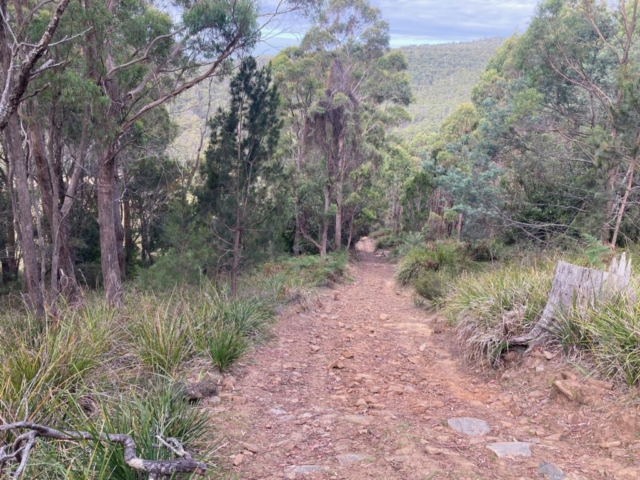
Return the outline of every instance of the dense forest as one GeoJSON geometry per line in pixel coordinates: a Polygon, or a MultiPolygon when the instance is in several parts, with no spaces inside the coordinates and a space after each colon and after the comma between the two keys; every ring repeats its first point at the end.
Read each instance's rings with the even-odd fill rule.
{"type": "Polygon", "coordinates": [[[475,41],[436,45],[422,45],[400,48],[407,59],[414,100],[408,108],[413,120],[402,128],[403,136],[409,138],[424,132],[436,131],[441,123],[462,103],[470,101],[473,88],[479,80],[481,74],[498,47],[505,41],[501,38],[490,38],[475,41]]]}
{"type": "MultiPolygon", "coordinates": [[[[0,252],[3,308],[0,317],[0,421],[32,431],[21,438],[1,429],[0,454],[0,473],[33,478],[38,465],[51,465],[51,478],[135,478],[132,468],[160,476],[161,463],[141,465],[120,433],[133,432],[145,458],[169,458],[170,472],[197,473],[201,467],[182,448],[196,449],[206,434],[205,422],[175,396],[177,373],[200,361],[224,371],[254,343],[265,339],[279,305],[298,302],[304,308],[316,289],[341,279],[356,241],[366,236],[399,261],[396,283],[414,288],[416,306],[442,310],[457,326],[468,357],[498,367],[514,339],[532,326],[542,313],[557,257],[600,269],[621,250],[635,258],[640,235],[638,172],[640,101],[638,0],[614,3],[591,0],[548,0],[541,3],[525,32],[507,39],[390,49],[389,25],[366,0],[289,1],[266,13],[252,0],[175,2],[170,13],[145,0],[31,2],[0,0],[0,252]],[[299,44],[258,60],[251,55],[266,25],[282,16],[303,16],[311,25],[299,44]],[[51,446],[30,452],[38,435],[73,442],[66,448],[51,446]],[[74,431],[69,434],[16,424],[23,419],[74,431]],[[166,452],[155,449],[155,431],[161,431],[166,452]],[[502,320],[519,311],[514,325],[502,320]],[[97,442],[85,450],[80,440],[97,442]]],[[[603,305],[567,312],[554,340],[568,350],[589,352],[600,373],[632,386],[640,380],[640,350],[634,292],[603,305]]]]}

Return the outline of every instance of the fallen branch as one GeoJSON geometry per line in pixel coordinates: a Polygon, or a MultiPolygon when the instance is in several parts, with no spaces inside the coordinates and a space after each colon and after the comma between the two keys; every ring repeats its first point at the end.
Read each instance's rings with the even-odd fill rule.
{"type": "Polygon", "coordinates": [[[98,440],[121,444],[124,448],[124,458],[127,465],[133,469],[143,472],[149,473],[149,479],[168,479],[175,474],[196,474],[205,476],[207,468],[206,464],[193,460],[190,454],[186,452],[178,440],[171,438],[166,441],[158,437],[161,443],[181,458],[166,460],[146,460],[138,458],[136,454],[136,445],[132,437],[126,434],[112,434],[102,433],[95,435],[87,432],[61,431],[39,424],[28,422],[17,422],[0,426],[0,432],[16,430],[28,430],[17,437],[11,445],[0,446],[0,477],[2,475],[6,466],[12,463],[19,463],[11,478],[18,479],[23,474],[28,462],[29,454],[35,444],[38,437],[48,438],[63,441],[98,440]]]}

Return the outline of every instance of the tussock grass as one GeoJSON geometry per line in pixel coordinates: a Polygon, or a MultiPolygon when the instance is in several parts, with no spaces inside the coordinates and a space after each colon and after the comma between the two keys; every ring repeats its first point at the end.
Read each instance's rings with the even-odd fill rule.
{"type": "Polygon", "coordinates": [[[526,332],[530,329],[544,308],[551,285],[553,274],[552,264],[538,267],[526,267],[510,266],[500,269],[488,271],[477,275],[465,275],[457,281],[452,292],[447,299],[445,313],[455,324],[466,356],[470,360],[486,359],[494,365],[507,344],[508,339],[526,332]]]}
{"type": "Polygon", "coordinates": [[[241,357],[249,347],[247,339],[237,330],[232,326],[225,325],[221,323],[216,326],[212,334],[205,339],[205,344],[206,352],[213,363],[220,371],[224,371],[241,357]]]}
{"type": "MultiPolygon", "coordinates": [[[[173,377],[183,379],[195,364],[209,368],[229,369],[253,344],[268,337],[277,306],[292,302],[309,302],[318,287],[340,280],[346,273],[347,256],[342,254],[325,257],[303,257],[270,264],[241,279],[238,296],[232,298],[225,284],[200,283],[198,287],[186,286],[156,293],[132,288],[126,298],[126,305],[118,312],[108,309],[101,298],[88,294],[82,307],[61,306],[54,317],[39,319],[30,315],[11,298],[6,300],[6,308],[0,308],[0,422],[29,420],[62,429],[133,434],[141,457],[152,459],[166,458],[171,452],[158,446],[156,435],[178,438],[189,451],[202,459],[212,450],[215,425],[176,394],[173,377]],[[81,400],[88,398],[93,407],[88,410],[81,400]]],[[[27,478],[52,479],[115,479],[130,480],[143,478],[125,466],[121,447],[101,443],[85,442],[74,443],[41,441],[33,452],[27,478]]],[[[13,440],[12,433],[0,434],[0,444],[13,440]]]]}
{"type": "Polygon", "coordinates": [[[595,302],[588,306],[574,306],[562,314],[552,333],[563,345],[565,349],[580,349],[589,352],[594,362],[602,374],[630,385],[636,384],[640,379],[640,306],[637,301],[638,289],[626,295],[620,295],[606,301],[595,302]]]}
{"type": "Polygon", "coordinates": [[[441,272],[453,277],[464,271],[477,269],[477,266],[468,257],[464,245],[456,242],[447,242],[443,241],[430,244],[417,246],[413,246],[402,259],[399,264],[396,271],[395,278],[397,283],[403,286],[408,285],[420,278],[433,272],[441,272]]]}

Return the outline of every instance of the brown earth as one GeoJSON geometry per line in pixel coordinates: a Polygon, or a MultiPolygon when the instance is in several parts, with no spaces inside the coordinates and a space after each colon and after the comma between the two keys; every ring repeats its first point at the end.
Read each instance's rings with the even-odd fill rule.
{"type": "Polygon", "coordinates": [[[350,268],[353,281],[321,292],[315,309],[300,313],[290,306],[280,316],[271,342],[256,349],[224,384],[221,403],[210,406],[226,438],[220,451],[224,479],[270,479],[293,478],[363,479],[640,479],[640,431],[638,423],[638,401],[628,390],[585,379],[563,356],[544,351],[507,357],[507,369],[496,370],[464,362],[455,351],[455,337],[442,320],[413,305],[410,292],[397,290],[393,281],[393,267],[370,255],[350,268]],[[450,428],[448,418],[471,417],[488,422],[490,433],[473,438],[450,428]],[[529,441],[532,456],[499,458],[487,447],[487,443],[529,441]],[[541,473],[541,462],[549,462],[568,475],[541,473]],[[559,386],[575,397],[571,401],[552,384],[565,371],[565,378],[559,386]]]}

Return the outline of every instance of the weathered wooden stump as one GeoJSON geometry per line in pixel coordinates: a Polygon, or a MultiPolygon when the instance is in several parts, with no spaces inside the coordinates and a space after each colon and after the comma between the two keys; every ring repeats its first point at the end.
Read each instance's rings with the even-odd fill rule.
{"type": "Polygon", "coordinates": [[[607,272],[605,271],[582,267],[561,261],[556,265],[552,286],[547,303],[540,318],[532,330],[526,335],[512,339],[510,344],[526,344],[535,343],[543,338],[549,331],[556,319],[557,312],[574,306],[587,308],[599,301],[605,301],[617,294],[634,294],[630,290],[631,260],[627,260],[624,252],[620,259],[614,258],[607,272]]]}

